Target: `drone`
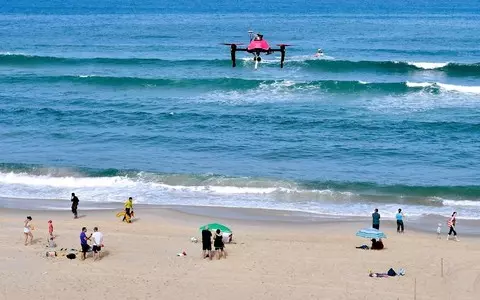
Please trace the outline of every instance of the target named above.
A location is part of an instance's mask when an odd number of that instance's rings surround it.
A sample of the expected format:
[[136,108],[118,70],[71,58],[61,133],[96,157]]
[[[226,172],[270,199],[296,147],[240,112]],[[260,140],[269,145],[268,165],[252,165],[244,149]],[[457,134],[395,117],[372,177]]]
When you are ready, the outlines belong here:
[[271,48],[267,41],[263,39],[263,35],[259,33],[254,34],[253,31],[248,31],[250,40],[249,45],[245,48],[239,48],[238,46],[244,44],[238,43],[226,43],[222,44],[230,46],[231,53],[232,67],[236,67],[236,52],[239,51],[247,52],[253,54],[253,58],[255,63],[255,69],[258,69],[258,64],[261,60],[260,54],[264,53],[267,55],[271,54],[275,52],[280,52],[281,54],[280,67],[283,68],[285,59],[286,47],[291,45],[285,44],[277,44],[278,48],[275,49]]

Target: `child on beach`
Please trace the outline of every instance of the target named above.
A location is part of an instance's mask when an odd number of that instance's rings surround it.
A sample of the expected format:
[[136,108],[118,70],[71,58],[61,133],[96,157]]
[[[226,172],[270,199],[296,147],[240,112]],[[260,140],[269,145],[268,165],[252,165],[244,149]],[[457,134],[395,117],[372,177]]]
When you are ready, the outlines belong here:
[[49,219],[48,224],[49,238],[54,238],[53,233],[53,223],[51,219],[50,221]]
[[56,244],[54,240],[54,238],[52,235],[50,238],[49,236],[48,247],[52,248],[56,248],[57,245]]
[[439,223],[438,222],[437,233],[437,239],[441,239],[441,225],[443,224]]
[[[24,222],[24,230],[25,242],[25,246],[32,243],[33,239],[32,229],[33,231],[34,229],[34,228],[32,224],[31,225],[32,218],[31,216],[27,216],[25,221]],[[30,242],[28,242],[28,238],[30,237]]]

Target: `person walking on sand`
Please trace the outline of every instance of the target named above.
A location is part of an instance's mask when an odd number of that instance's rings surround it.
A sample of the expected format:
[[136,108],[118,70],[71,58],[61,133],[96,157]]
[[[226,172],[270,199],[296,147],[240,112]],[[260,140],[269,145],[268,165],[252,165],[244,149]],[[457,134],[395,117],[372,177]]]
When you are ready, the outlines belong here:
[[[133,201],[132,197],[128,197],[130,198],[125,202],[125,215],[123,219],[123,221],[127,221],[127,223],[131,223],[131,219],[133,210]],[[127,217],[128,215],[128,219]]]
[[77,210],[79,202],[79,200],[75,193],[72,193],[71,196],[71,200],[72,204],[71,208],[72,212],[74,215],[74,219],[77,219],[78,217]]
[[92,234],[93,240],[93,247],[92,249],[94,253],[94,261],[98,260],[96,259],[100,260],[101,256],[100,258],[101,249],[103,246],[103,235],[99,230],[98,232],[98,227],[94,227],[94,233]]
[[447,225],[448,225],[450,229],[448,234],[447,236],[447,240],[449,240],[452,233],[454,234],[454,237],[456,241],[460,241],[459,240],[457,237],[457,233],[455,229],[456,223],[456,218],[457,212],[453,212],[453,213],[450,219],[448,220]]
[[[32,219],[32,217],[31,216],[27,216],[24,222],[24,230],[25,242],[25,246],[32,244],[33,239],[33,235],[31,231],[34,229],[31,223]],[[29,244],[28,239],[30,236],[30,242]]]
[[211,261],[212,257],[212,234],[207,225],[202,231],[202,243],[203,257],[204,259],[208,257]]
[[379,230],[380,222],[380,214],[378,212],[378,208],[376,208],[372,214],[372,227],[378,230]]
[[396,215],[397,229],[397,233],[404,233],[404,225],[403,220],[404,214],[402,212],[402,208],[401,210],[399,207],[398,212]]

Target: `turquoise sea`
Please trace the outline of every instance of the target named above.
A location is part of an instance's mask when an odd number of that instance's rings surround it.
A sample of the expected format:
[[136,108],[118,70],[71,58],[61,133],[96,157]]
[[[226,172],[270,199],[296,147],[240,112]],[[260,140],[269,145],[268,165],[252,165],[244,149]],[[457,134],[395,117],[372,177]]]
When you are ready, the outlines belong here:
[[[271,2],[225,0],[187,1],[116,0],[96,1],[3,1],[0,12],[0,198],[25,202],[64,199],[67,209],[70,192],[76,192],[82,201],[119,202],[130,196],[145,204],[192,205],[286,209],[338,216],[368,216],[376,206],[388,218],[401,206],[409,216],[448,215],[456,209],[460,218],[480,219],[480,0],[431,1],[321,1],[282,0]],[[278,54],[264,57],[257,72],[249,55],[239,54],[237,69],[230,66],[228,42],[248,42],[247,30],[260,31],[271,44],[289,43],[285,67],[280,70]],[[314,57],[317,47],[324,50],[324,57]]]

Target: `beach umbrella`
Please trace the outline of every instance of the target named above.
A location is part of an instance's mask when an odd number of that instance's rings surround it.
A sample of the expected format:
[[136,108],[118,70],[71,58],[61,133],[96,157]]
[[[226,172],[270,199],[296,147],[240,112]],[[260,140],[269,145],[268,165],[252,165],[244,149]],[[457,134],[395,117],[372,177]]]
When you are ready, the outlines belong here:
[[382,231],[372,228],[364,228],[366,229],[362,229],[357,232],[356,235],[357,236],[365,238],[374,239],[386,238],[386,236]]
[[200,230],[204,230],[207,226],[209,230],[213,230],[220,229],[222,232],[231,233],[233,232],[226,226],[222,224],[216,223],[212,223],[204,225],[199,228]]

